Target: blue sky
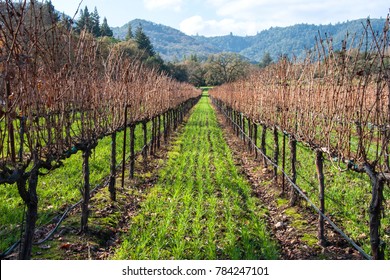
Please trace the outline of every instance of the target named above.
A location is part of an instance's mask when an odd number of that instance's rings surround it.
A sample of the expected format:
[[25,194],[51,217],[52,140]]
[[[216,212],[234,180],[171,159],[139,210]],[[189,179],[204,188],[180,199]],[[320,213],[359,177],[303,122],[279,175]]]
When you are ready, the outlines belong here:
[[[277,26],[282,27],[300,23],[326,24],[367,17],[375,18],[386,17],[390,7],[390,2],[386,0],[266,0],[141,0],[137,1],[129,0],[83,0],[81,7],[87,6],[91,12],[96,6],[101,17],[106,17],[110,26],[122,26],[131,20],[139,18],[170,26],[180,30],[189,35],[198,35],[212,36],[225,35],[231,33],[238,35],[253,35],[262,30]],[[53,5],[60,11],[72,16],[74,15],[81,0],[52,0]]]

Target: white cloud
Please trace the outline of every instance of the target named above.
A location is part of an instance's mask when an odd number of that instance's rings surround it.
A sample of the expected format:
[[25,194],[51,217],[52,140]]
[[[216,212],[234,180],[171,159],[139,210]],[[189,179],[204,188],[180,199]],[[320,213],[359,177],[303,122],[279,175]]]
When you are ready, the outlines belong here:
[[191,35],[199,34],[207,36],[216,36],[229,34],[231,32],[238,35],[252,35],[256,34],[258,30],[261,30],[265,28],[261,23],[254,21],[238,21],[234,19],[230,18],[226,18],[219,20],[204,20],[201,16],[197,15],[183,20],[180,24],[180,30],[185,33]]
[[181,31],[189,35],[195,35],[195,34],[203,32],[204,26],[205,28],[205,23],[202,17],[200,16],[193,16],[184,20],[179,24],[180,28]]
[[173,10],[177,12],[181,11],[182,5],[183,0],[143,0],[145,7],[149,10],[162,9],[166,9]]
[[[375,4],[367,4],[367,0],[326,0],[328,1],[320,0],[269,0],[207,0],[210,5],[214,6],[217,16],[249,20],[264,18],[265,19],[271,15],[280,13],[295,17],[302,12],[311,12],[310,16],[314,18],[320,16],[327,15],[331,15],[336,12],[351,13],[358,11],[370,10],[370,8]],[[380,0],[377,2],[385,2],[384,0]]]
[[364,18],[368,16],[375,17],[386,16],[388,9],[388,0],[378,0],[371,3],[364,0],[274,0],[206,0],[207,4],[215,11],[215,17],[211,20],[205,19],[200,16],[193,16],[182,21],[180,25],[180,29],[187,34],[193,34],[197,33],[208,36],[218,35],[224,35],[230,32],[240,35],[253,35],[262,30],[275,26],[288,26],[300,23],[321,24],[335,23],[353,19]]

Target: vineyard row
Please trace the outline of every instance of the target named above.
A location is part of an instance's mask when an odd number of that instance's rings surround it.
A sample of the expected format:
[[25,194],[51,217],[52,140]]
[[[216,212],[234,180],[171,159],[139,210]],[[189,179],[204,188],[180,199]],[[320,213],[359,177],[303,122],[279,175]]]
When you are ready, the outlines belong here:
[[0,84],[1,88],[0,103],[0,184],[16,184],[20,195],[27,207],[26,223],[20,257],[24,259],[31,257],[31,248],[37,216],[38,199],[36,190],[38,178],[42,171],[61,167],[61,161],[81,150],[83,154],[83,172],[84,176],[81,230],[87,231],[89,191],[89,160],[92,151],[103,137],[112,135],[114,143],[116,133],[130,127],[130,140],[133,135],[135,125],[140,122],[145,123],[151,120],[153,124],[153,135],[160,134],[163,124],[165,136],[170,125],[175,127],[186,111],[194,104],[201,92],[190,85],[176,82],[164,74],[146,67],[137,59],[127,57],[125,53],[115,48],[108,48],[85,31],[79,35],[67,27],[48,18],[34,1],[16,3],[7,0],[1,3],[0,16],[2,23],[0,31]]
[[[370,228],[371,250],[374,259],[384,259],[384,252],[380,237],[381,219],[384,207],[383,190],[386,182],[390,182],[389,153],[390,131],[390,81],[389,18],[388,16],[383,31],[380,35],[372,30],[369,20],[363,27],[361,38],[356,34],[352,39],[346,36],[342,50],[334,52],[332,37],[318,38],[314,50],[308,53],[305,61],[296,61],[283,57],[278,62],[256,73],[245,79],[218,87],[210,91],[210,95],[230,116],[234,121],[245,127],[246,119],[251,137],[257,137],[257,126],[261,126],[263,130],[261,149],[265,153],[265,131],[270,128],[275,134],[275,146],[278,145],[278,132],[288,135],[292,162],[291,181],[296,183],[296,150],[297,142],[303,143],[316,153],[316,166],[320,188],[320,210],[325,213],[323,159],[326,154],[332,163],[341,171],[351,170],[369,175],[372,186],[372,198],[368,212]],[[295,205],[297,194],[292,187],[291,193],[291,205]],[[279,155],[279,146],[275,147],[274,163],[278,165]],[[325,243],[323,222],[319,234],[321,243]],[[353,44],[354,40],[359,42],[356,48]]]

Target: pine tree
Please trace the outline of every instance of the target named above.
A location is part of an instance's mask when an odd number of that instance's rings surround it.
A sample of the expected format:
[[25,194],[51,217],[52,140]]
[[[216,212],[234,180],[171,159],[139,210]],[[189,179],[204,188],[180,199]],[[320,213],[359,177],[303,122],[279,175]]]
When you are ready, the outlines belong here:
[[80,9],[80,17],[77,23],[77,27],[79,32],[80,32],[85,29],[89,32],[91,32],[92,28],[91,23],[91,16],[88,10],[88,9],[87,5],[84,10]]
[[72,19],[63,12],[61,15],[60,21],[62,25],[63,26],[68,30],[70,30],[72,26],[72,21],[73,23]]
[[96,7],[95,7],[94,11],[91,15],[91,32],[95,37],[99,37],[101,35],[100,24],[100,17]]
[[43,18],[46,24],[54,24],[58,22],[59,22],[60,18],[59,14],[56,12],[54,7],[51,1],[49,0],[50,1],[45,1],[45,3],[43,5],[43,10],[42,8],[43,14]]
[[266,52],[263,56],[261,62],[260,61],[259,66],[260,68],[264,68],[266,67],[272,63],[272,58],[269,52]]
[[111,37],[113,36],[113,32],[110,28],[107,22],[107,20],[105,17],[103,20],[102,26],[101,24],[100,30],[101,36],[106,36]]
[[133,38],[133,36],[132,27],[130,23],[129,22],[127,34],[126,37],[126,39],[127,41]]
[[141,25],[140,24],[137,28],[135,35],[135,39],[137,43],[139,49],[145,52],[146,55],[151,57],[155,55],[155,52],[153,47],[148,36],[144,33]]

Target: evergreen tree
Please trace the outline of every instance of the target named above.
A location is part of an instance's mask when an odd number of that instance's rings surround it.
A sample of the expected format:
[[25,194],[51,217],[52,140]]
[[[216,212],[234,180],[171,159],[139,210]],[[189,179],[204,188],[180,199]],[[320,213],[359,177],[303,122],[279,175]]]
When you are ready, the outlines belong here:
[[103,22],[100,29],[101,36],[106,36],[111,37],[113,36],[113,32],[110,28],[107,22],[107,20],[104,16]]
[[198,54],[191,54],[190,57],[190,61],[197,62],[199,61],[197,55]]
[[271,64],[273,61],[271,56],[269,52],[266,52],[263,56],[261,62],[259,63],[259,67],[262,68],[264,68]]
[[148,36],[144,33],[141,25],[140,24],[137,28],[135,35],[135,39],[140,50],[144,51],[147,56],[154,56],[155,54],[154,48],[153,47]]
[[81,31],[85,24],[85,22],[84,13],[82,8],[80,8],[80,17],[76,23],[76,31],[79,32]]
[[72,19],[63,12],[61,15],[61,17],[60,21],[62,25],[63,26],[68,30],[72,29],[71,28],[72,23]]
[[54,24],[58,22],[59,22],[60,18],[59,14],[55,11],[55,9],[51,1],[49,0],[50,1],[45,1],[45,2],[42,7],[43,7],[42,12],[43,10],[43,18],[45,22],[45,24]]
[[95,37],[99,37],[101,35],[100,24],[100,17],[96,7],[95,7],[94,11],[91,15],[91,32]]
[[80,9],[80,17],[77,23],[77,28],[79,32],[80,32],[85,29],[89,32],[91,32],[92,28],[91,20],[91,16],[88,10],[88,9],[87,5],[84,10]]
[[129,22],[128,29],[126,36],[126,39],[127,41],[133,38],[133,36],[132,27],[130,23]]

